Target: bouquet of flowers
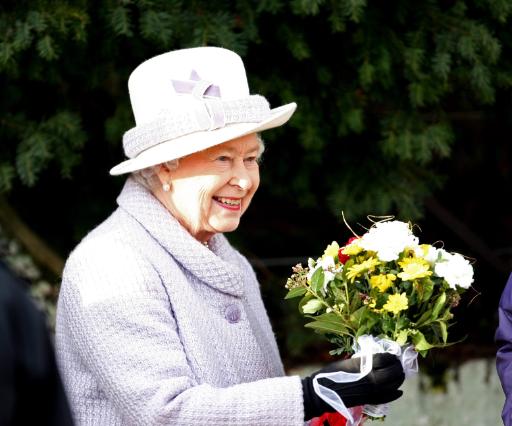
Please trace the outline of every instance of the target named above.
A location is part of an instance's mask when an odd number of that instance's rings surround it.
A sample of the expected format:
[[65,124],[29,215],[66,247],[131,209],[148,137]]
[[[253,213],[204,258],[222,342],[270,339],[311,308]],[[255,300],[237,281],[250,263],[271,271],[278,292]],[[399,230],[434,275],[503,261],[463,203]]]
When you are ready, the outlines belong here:
[[[324,335],[335,347],[330,354],[362,356],[360,352],[391,352],[401,357],[407,375],[415,369],[417,352],[424,357],[430,348],[448,346],[448,332],[453,316],[452,310],[459,302],[461,293],[468,289],[473,281],[473,269],[469,261],[462,256],[428,244],[420,244],[413,232],[411,224],[394,220],[386,220],[375,223],[364,235],[351,238],[342,248],[336,241],[331,243],[317,260],[309,259],[307,268],[297,264],[286,284],[288,290],[287,299],[300,297],[299,311],[312,321],[305,325]],[[371,409],[366,412],[374,418],[386,414]]]

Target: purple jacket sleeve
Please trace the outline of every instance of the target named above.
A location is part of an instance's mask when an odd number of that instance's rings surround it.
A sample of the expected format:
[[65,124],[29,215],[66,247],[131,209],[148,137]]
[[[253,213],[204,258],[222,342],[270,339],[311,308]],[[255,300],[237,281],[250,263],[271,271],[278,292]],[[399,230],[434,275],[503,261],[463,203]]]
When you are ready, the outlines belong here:
[[505,426],[512,426],[512,274],[511,274],[501,297],[499,305],[499,324],[495,336],[495,340],[498,346],[496,365],[497,369],[506,398],[505,404],[502,413],[502,418]]

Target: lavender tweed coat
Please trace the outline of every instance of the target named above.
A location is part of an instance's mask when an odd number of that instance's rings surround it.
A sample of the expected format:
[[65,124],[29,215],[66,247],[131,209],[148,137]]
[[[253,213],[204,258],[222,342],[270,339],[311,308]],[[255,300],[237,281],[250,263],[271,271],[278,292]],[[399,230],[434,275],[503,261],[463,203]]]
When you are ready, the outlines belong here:
[[56,344],[59,364],[77,425],[303,425],[302,387],[298,376],[285,377],[276,344],[262,300],[255,274],[245,258],[232,248],[223,235],[214,235],[208,249],[191,237],[156,199],[143,187],[129,178],[118,199],[119,208],[77,246],[66,263],[57,312]]

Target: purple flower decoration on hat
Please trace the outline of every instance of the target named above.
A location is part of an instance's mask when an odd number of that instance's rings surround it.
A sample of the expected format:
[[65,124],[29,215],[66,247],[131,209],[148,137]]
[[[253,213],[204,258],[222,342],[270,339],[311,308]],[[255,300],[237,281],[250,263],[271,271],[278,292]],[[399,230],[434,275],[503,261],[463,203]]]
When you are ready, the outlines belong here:
[[173,87],[177,93],[186,94],[192,94],[195,98],[212,97],[221,98],[220,88],[212,83],[201,79],[196,71],[192,70],[189,81],[176,80],[172,80]]

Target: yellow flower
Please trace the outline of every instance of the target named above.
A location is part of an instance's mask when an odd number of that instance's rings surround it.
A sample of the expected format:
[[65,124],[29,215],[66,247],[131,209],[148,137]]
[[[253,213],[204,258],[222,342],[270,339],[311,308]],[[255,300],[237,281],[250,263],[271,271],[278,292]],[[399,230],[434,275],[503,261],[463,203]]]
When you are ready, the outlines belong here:
[[422,259],[418,258],[407,258],[402,261],[397,263],[401,266],[403,272],[399,272],[398,277],[405,281],[408,280],[413,280],[426,277],[432,275],[429,263]]
[[408,300],[405,292],[402,293],[390,295],[386,303],[382,308],[386,311],[391,312],[396,315],[399,312],[408,308]]
[[359,253],[364,250],[357,244],[357,239],[351,243],[343,248],[342,253],[342,254],[346,255],[351,256],[359,254]]
[[337,257],[339,248],[340,248],[337,242],[335,241],[332,242],[332,243],[328,245],[324,252],[323,257],[324,258],[328,256],[335,258]]
[[355,264],[348,269],[347,274],[347,278],[352,281],[359,275],[367,271],[373,271],[375,267],[380,264],[379,260],[372,257],[359,264]]
[[372,298],[368,303],[368,307],[373,311],[377,313],[383,312],[382,311],[382,309],[377,309],[376,306],[376,300]]
[[397,277],[393,274],[378,274],[380,275],[375,275],[370,278],[370,284],[372,288],[373,288],[377,287],[380,292],[385,292],[388,288],[392,286],[394,280],[395,282],[396,278]]

